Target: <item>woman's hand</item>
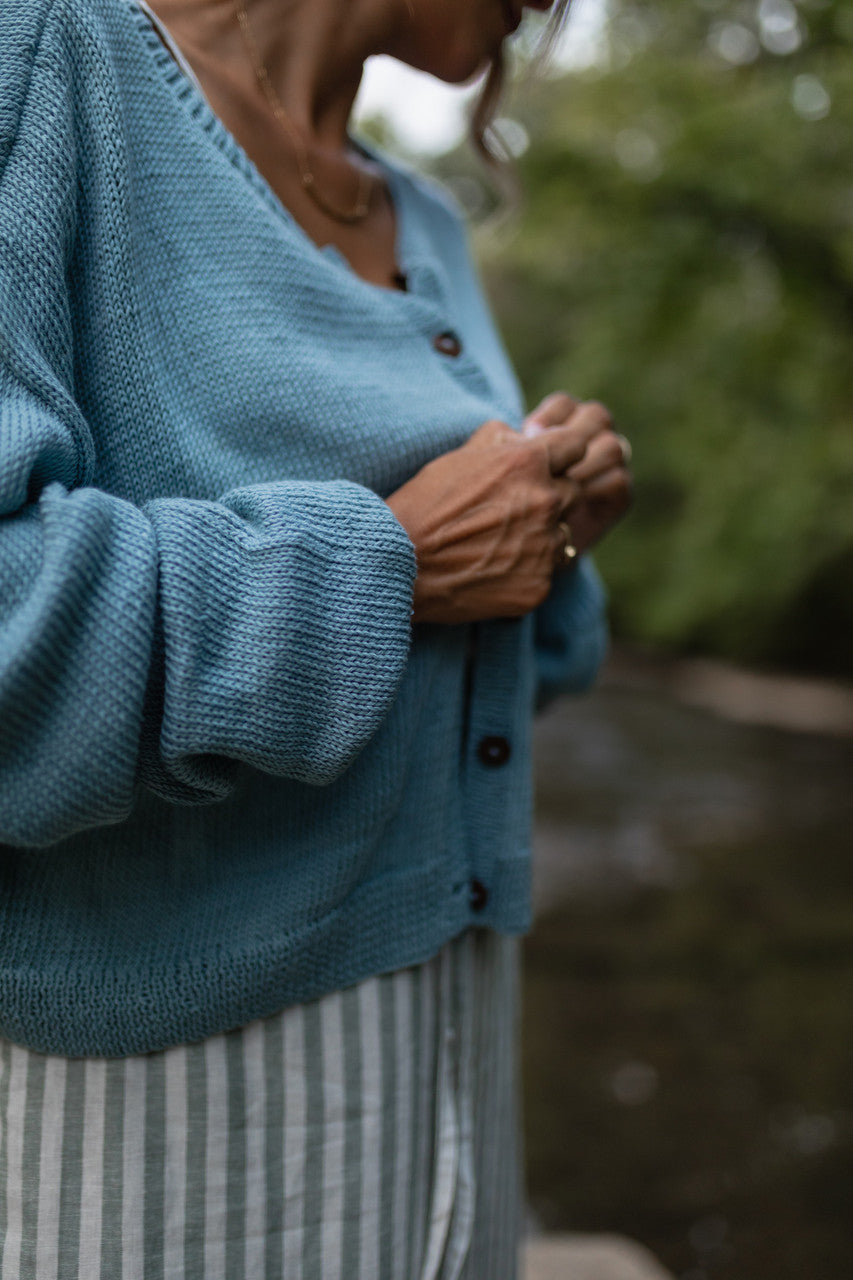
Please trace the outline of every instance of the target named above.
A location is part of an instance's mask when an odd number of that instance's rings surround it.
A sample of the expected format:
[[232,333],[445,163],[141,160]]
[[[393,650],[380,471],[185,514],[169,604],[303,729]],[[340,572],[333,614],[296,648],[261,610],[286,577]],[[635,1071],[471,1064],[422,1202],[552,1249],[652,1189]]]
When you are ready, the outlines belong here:
[[418,566],[413,608],[415,622],[457,623],[523,615],[538,606],[548,593],[555,568],[563,559],[565,536],[558,525],[579,497],[580,482],[571,477],[571,469],[582,463],[602,429],[599,415],[581,412],[565,425],[554,425],[526,438],[498,420],[485,423],[464,445],[433,460],[386,500],[414,544]]
[[591,422],[597,422],[600,429],[591,437],[589,446],[583,458],[569,467],[566,474],[578,487],[578,494],[567,513],[566,520],[571,529],[573,545],[582,553],[598,542],[627,511],[632,501],[632,479],[626,464],[626,441],[613,429],[613,420],[607,409],[596,402],[579,402],[561,391],[546,398],[525,420],[523,434],[529,438],[540,438],[551,431],[564,429],[569,424],[586,426]]

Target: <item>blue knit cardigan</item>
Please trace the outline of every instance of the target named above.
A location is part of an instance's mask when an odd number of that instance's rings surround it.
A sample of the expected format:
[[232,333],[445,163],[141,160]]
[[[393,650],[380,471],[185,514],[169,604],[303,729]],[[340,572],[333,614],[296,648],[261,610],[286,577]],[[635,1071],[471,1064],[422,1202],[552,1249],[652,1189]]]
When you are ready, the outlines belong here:
[[[493,416],[520,424],[520,394],[478,287],[458,216],[430,185],[385,163],[399,222],[398,259],[410,282],[407,294],[365,284],[332,248],[319,249],[295,223],[130,0],[3,0],[0,4],[0,840],[0,1035],[36,1049],[67,1054],[124,1055],[196,1039],[428,956],[471,923],[520,932],[529,924],[530,718],[536,690],[587,686],[603,654],[602,591],[589,564],[564,577],[535,617],[476,626],[410,626],[414,549],[382,498]],[[435,337],[451,331],[463,344],[459,356]]]

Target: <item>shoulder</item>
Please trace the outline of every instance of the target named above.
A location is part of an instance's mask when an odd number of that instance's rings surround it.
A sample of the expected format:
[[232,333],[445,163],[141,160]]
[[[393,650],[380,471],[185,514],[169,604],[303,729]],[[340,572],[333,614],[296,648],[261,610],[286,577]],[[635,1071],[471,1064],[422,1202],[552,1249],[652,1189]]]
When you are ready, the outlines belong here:
[[46,29],[50,22],[54,0],[3,0],[0,4],[0,108],[3,116],[0,134],[3,142],[8,140],[10,129],[16,122],[13,118],[10,122],[9,115],[25,92],[32,75]]
[[32,72],[42,66],[56,70],[58,66],[67,63],[73,71],[75,58],[84,46],[91,47],[93,42],[108,45],[112,34],[130,22],[134,7],[130,0],[0,0],[0,92],[5,96],[10,84],[22,69]]
[[0,172],[11,152],[21,129],[25,129],[33,136],[53,137],[66,130],[80,105],[86,103],[94,118],[110,96],[110,86],[120,51],[135,37],[133,0],[0,0]]
[[43,38],[57,32],[85,27],[112,10],[130,9],[129,0],[2,0],[0,7],[0,66],[13,57],[29,56],[33,60]]
[[[0,232],[19,245],[40,243],[40,234],[62,214],[66,233],[72,224],[77,190],[75,175],[105,149],[104,139],[121,127],[116,94],[118,51],[133,29],[132,0],[0,0]],[[39,209],[37,218],[23,219],[22,209]],[[94,144],[82,147],[84,135]]]
[[54,4],[58,0],[3,0],[0,10],[0,57],[4,62],[13,55],[20,55],[28,50],[31,54],[35,51],[33,41],[37,42],[46,24]]
[[54,86],[62,74],[62,64],[70,61],[62,53],[63,40],[57,37],[57,21],[62,19],[61,7],[67,4],[69,0],[0,0],[0,175],[5,174],[8,160],[17,142],[28,100],[33,98],[33,108],[27,114],[36,120],[34,132],[49,131],[51,126],[46,109],[57,95]]

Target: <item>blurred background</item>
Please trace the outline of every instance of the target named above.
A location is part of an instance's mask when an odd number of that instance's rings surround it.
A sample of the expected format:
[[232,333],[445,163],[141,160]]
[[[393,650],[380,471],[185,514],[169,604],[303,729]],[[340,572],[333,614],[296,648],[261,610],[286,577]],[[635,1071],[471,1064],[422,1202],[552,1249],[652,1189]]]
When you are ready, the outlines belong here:
[[466,95],[377,62],[360,103],[364,128],[448,183],[471,216],[485,280],[531,405],[557,386],[607,402],[634,447],[637,507],[597,555],[613,599],[614,658],[594,695],[550,708],[538,725],[537,925],[527,945],[524,1044],[529,1195],[533,1217],[545,1229],[624,1232],[646,1243],[681,1280],[834,1280],[852,1273],[853,1204],[853,3],[845,0],[582,0],[546,69],[533,31],[523,30],[500,131],[515,159],[524,195],[518,214],[496,226],[494,193],[462,139]]

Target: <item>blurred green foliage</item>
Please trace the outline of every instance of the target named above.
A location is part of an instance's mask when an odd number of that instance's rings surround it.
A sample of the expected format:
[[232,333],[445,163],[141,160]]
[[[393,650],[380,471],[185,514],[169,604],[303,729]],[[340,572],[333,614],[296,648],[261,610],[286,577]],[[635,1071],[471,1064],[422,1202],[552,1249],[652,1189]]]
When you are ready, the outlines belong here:
[[[845,675],[853,674],[853,5],[842,0],[613,0],[603,61],[580,72],[521,80],[506,113],[526,127],[531,142],[518,164],[525,204],[511,232],[481,234],[479,247],[499,318],[531,403],[557,386],[607,403],[634,446],[638,501],[628,523],[600,547],[599,561],[611,588],[616,633],[646,643]],[[459,179],[461,160],[449,156],[443,174]]]

